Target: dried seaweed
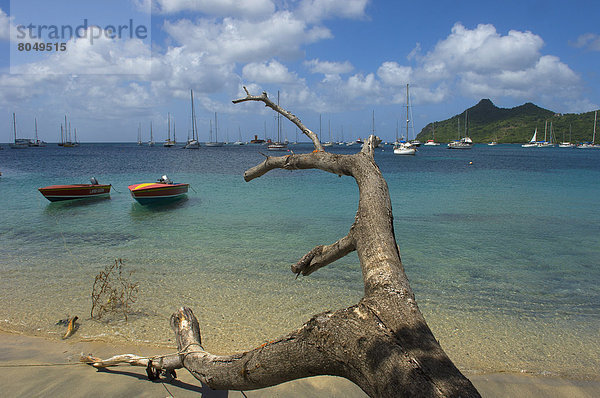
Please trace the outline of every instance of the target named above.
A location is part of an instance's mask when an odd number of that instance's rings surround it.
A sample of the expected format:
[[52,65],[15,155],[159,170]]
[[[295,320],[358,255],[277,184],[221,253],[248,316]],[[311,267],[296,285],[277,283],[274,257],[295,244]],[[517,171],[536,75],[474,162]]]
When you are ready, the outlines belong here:
[[124,270],[124,264],[122,259],[116,259],[113,264],[107,265],[103,271],[96,275],[91,295],[92,305],[90,315],[92,319],[99,320],[108,314],[122,314],[127,322],[131,309],[131,305],[135,303],[137,297],[139,282],[131,282],[132,270],[127,275]]

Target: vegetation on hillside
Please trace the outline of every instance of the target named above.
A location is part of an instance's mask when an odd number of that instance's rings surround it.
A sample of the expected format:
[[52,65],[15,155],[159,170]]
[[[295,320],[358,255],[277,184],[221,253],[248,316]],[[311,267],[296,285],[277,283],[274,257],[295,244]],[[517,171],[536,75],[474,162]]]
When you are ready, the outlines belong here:
[[[474,142],[484,142],[497,141],[501,143],[523,143],[530,140],[535,129],[538,128],[538,140],[543,140],[547,121],[547,131],[549,141],[551,125],[555,141],[570,140],[574,142],[582,142],[591,141],[592,137],[594,121],[594,111],[581,114],[558,114],[552,111],[541,108],[531,103],[527,103],[513,108],[498,108],[488,99],[483,99],[476,105],[467,110],[468,134]],[[435,141],[440,142],[448,142],[465,136],[465,111],[449,119],[435,122]],[[423,142],[432,138],[434,123],[428,123],[416,137]]]

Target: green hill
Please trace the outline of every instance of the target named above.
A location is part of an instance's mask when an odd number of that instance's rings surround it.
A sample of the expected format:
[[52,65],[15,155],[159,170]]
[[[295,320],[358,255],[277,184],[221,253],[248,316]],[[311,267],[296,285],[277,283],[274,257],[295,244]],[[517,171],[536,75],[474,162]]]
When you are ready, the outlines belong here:
[[[538,140],[542,140],[544,136],[545,123],[548,122],[548,139],[550,139],[550,127],[551,123],[555,140],[562,141],[564,136],[565,140],[569,140],[569,131],[571,127],[573,142],[591,141],[592,137],[594,121],[594,112],[579,114],[558,114],[552,111],[541,108],[531,103],[527,103],[513,108],[498,108],[488,99],[482,99],[478,104],[466,110],[468,117],[468,134],[474,142],[487,142],[495,140],[501,143],[523,143],[530,140],[536,127],[538,131]],[[449,119],[435,122],[435,142],[449,142],[465,135],[465,111]],[[423,142],[432,139],[433,123],[428,123],[416,137]]]

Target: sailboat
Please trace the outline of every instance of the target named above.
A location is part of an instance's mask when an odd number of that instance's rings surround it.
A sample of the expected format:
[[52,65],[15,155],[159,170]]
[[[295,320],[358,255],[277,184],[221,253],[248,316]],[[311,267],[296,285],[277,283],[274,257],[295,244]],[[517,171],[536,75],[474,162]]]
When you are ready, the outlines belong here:
[[333,146],[333,142],[331,138],[331,131],[330,120],[328,120],[328,130],[329,140],[324,143],[323,144],[324,148],[326,146]]
[[448,144],[448,149],[470,149],[474,146],[472,141],[468,135],[468,112],[469,111],[465,110],[465,136],[462,138],[458,140],[453,141]]
[[582,149],[596,148],[600,148],[600,145],[596,145],[595,142],[596,127],[597,121],[597,111],[595,111],[594,116],[594,124],[592,142],[590,142],[582,143],[576,147]]
[[67,117],[65,114],[65,121],[64,130],[65,139],[62,146],[67,148],[74,147],[76,146],[74,142],[71,139],[71,133],[70,122],[67,121]]
[[572,135],[571,124],[569,128],[570,136],[569,141],[565,141],[564,132],[563,130],[563,141],[559,143],[558,147],[561,148],[574,148],[575,146],[575,144],[571,142],[572,138]]
[[225,144],[223,142],[219,142],[218,139],[218,127],[217,114],[215,111],[215,141],[212,141],[212,122],[211,120],[210,131],[210,141],[205,143],[205,146],[210,147],[221,147]]
[[168,137],[163,144],[163,147],[172,147],[175,145],[175,141],[173,140],[171,140],[170,131],[170,113],[168,113]]
[[527,143],[520,145],[524,148],[537,147],[537,126],[534,131],[534,133],[530,141]]
[[[403,142],[398,142],[398,129],[396,129],[396,142],[393,149],[393,153],[397,155],[415,155],[416,149],[411,143]],[[409,123],[410,121],[409,114],[409,84],[407,84],[406,89],[406,133],[408,138]]]
[[151,121],[150,128],[150,141],[146,144],[149,146],[153,147],[155,143],[153,139],[153,132],[152,123]]
[[232,145],[236,145],[238,146],[245,145],[245,144],[242,140],[241,130],[239,126],[238,129],[239,138],[237,142],[236,140]]
[[13,115],[13,122],[14,138],[14,142],[9,145],[11,149],[24,149],[29,147],[29,139],[17,138],[16,121],[16,117],[14,112]]
[[142,138],[141,127],[141,123],[139,123],[138,128],[137,145],[140,146],[142,145]]
[[35,139],[30,141],[29,144],[30,147],[45,147],[46,145],[46,143],[38,138],[37,123],[37,118],[35,118]]
[[545,126],[544,137],[544,141],[540,142],[537,142],[537,147],[544,148],[550,147],[554,147],[554,145],[552,141],[552,123],[551,121],[550,130],[550,141],[547,141],[547,129],[548,123],[546,119]]
[[196,120],[194,105],[193,96],[193,90],[190,90],[191,100],[191,115],[192,137],[190,140],[188,135],[188,140],[183,149],[200,149],[200,144],[198,140],[198,136]]
[[[277,141],[273,143],[271,143],[267,146],[267,150],[274,151],[286,151],[288,150],[287,145],[287,143],[281,142],[281,115],[278,111],[277,118]],[[279,107],[279,92],[278,90],[278,95],[277,104]]]
[[426,146],[439,146],[440,144],[440,143],[435,142],[435,123],[434,121],[432,128],[432,139],[427,140],[427,142],[422,145]]

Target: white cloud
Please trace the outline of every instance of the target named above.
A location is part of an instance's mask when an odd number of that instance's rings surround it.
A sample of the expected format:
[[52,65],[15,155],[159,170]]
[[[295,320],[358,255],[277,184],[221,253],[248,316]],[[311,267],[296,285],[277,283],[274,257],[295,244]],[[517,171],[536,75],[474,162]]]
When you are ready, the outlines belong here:
[[186,47],[186,49],[207,54],[207,61],[214,63],[241,62],[241,63],[260,62],[275,57],[282,59],[298,57],[302,54],[301,46],[332,37],[330,32],[326,28],[318,27],[309,27],[305,22],[294,17],[291,13],[285,11],[275,13],[266,19],[256,22],[232,18],[225,18],[220,22],[214,20],[202,19],[195,23],[185,19],[174,22],[165,22],[165,30],[177,43]]
[[184,47],[170,47],[163,56],[157,56],[153,58],[152,71],[152,86],[157,95],[169,97],[173,95],[188,95],[190,87],[200,93],[215,93],[223,90],[228,91],[235,90],[240,79],[234,72],[234,64],[228,63],[214,63],[206,62],[207,55],[200,52],[189,51]]
[[377,69],[377,74],[384,84],[395,86],[401,86],[411,82],[413,72],[412,67],[408,66],[402,66],[395,62],[385,62]]
[[520,70],[527,67],[536,62],[540,55],[540,50],[543,45],[543,41],[540,37],[529,32],[520,32],[512,30],[505,36],[500,36],[493,25],[479,25],[471,31],[458,23],[453,27],[450,35],[445,39],[437,43],[433,51],[425,56],[425,64],[435,64],[443,62],[447,70],[452,73],[466,69],[471,71],[484,72],[504,70]]
[[208,15],[241,17],[253,19],[270,15],[275,11],[275,4],[270,0],[157,0],[155,4],[155,11],[166,14],[170,14],[185,11],[200,12]]
[[[150,73],[150,48],[139,39],[130,39],[124,40],[110,39],[103,35],[99,38],[92,41],[86,37],[73,38],[68,41],[64,52],[55,52],[37,62],[19,65],[17,60],[13,60],[13,72],[28,74],[126,74],[137,75]],[[87,32],[91,32],[91,26]]]
[[304,65],[309,68],[311,73],[320,73],[326,75],[337,75],[341,74],[350,73],[354,68],[350,62],[346,61],[341,63],[339,62],[321,61],[318,59],[304,61]]
[[343,18],[356,19],[365,18],[365,8],[369,1],[370,0],[302,0],[296,12],[303,19],[310,22],[316,22],[331,18]]
[[287,67],[275,60],[268,61],[270,62],[256,63],[251,63],[244,66],[242,70],[242,75],[245,80],[261,83],[274,83],[278,84],[283,83],[291,83],[298,79],[296,75],[288,71]]
[[586,48],[592,51],[600,51],[600,35],[592,33],[587,33],[579,36],[576,42],[570,44],[575,47],[580,48]]

